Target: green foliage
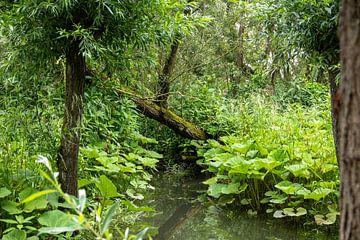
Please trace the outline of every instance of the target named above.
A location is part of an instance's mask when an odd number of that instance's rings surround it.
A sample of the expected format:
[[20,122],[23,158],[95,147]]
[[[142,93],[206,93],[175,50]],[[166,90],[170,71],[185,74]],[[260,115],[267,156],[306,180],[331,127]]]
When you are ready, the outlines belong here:
[[[339,193],[338,188],[339,183],[338,174],[338,168],[334,153],[330,124],[324,117],[328,114],[316,107],[310,108],[302,108],[295,105],[286,109],[265,107],[262,100],[260,105],[248,105],[252,108],[242,108],[242,122],[230,126],[237,126],[237,135],[220,137],[220,142],[213,140],[209,140],[205,143],[192,143],[198,148],[198,155],[203,158],[197,163],[216,176],[204,182],[209,186],[207,194],[217,200],[219,204],[224,205],[236,202],[248,209],[270,213],[275,217],[296,217],[306,215],[315,216],[315,222],[319,224],[327,224],[326,220],[321,221],[318,215],[337,214],[336,206],[330,211],[326,206],[331,205],[337,205]],[[317,134],[321,133],[321,137]]]

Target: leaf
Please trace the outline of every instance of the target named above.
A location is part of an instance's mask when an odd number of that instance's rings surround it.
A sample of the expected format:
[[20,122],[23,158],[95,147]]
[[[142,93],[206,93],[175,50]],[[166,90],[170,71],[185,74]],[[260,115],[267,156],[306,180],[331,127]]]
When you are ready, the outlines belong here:
[[239,191],[240,183],[229,183],[231,184],[227,184],[226,187],[224,187],[222,188],[221,193],[226,194],[235,194],[239,193]]
[[81,213],[82,211],[83,213],[86,203],[86,191],[83,189],[81,189],[77,192],[79,193],[78,196],[79,194],[78,200],[79,198],[79,205],[77,206]]
[[44,209],[46,208],[48,203],[48,198],[47,200],[46,196],[41,196],[35,201],[27,202],[24,207],[24,212],[31,212],[36,209]]
[[217,182],[217,177],[215,177],[217,176],[213,177],[205,181],[203,181],[203,184],[210,185],[216,184]]
[[11,193],[12,192],[5,187],[2,188],[0,188],[0,198],[3,198],[10,195]]
[[316,215],[314,216],[316,224],[321,225],[330,225],[335,223],[336,221],[336,219],[337,213],[329,213],[325,215],[327,216],[326,217],[323,215]]
[[68,232],[72,232],[77,231],[81,229],[79,226],[78,228],[72,227],[43,227],[39,229],[38,228],[39,235],[42,234],[46,234],[57,235],[61,233]]
[[49,190],[44,190],[33,194],[28,197],[22,201],[22,203],[26,203],[34,200],[44,195],[51,193],[57,192],[57,190],[51,189],[47,189]]
[[95,159],[99,157],[100,156],[96,148],[81,148],[81,153],[87,158],[91,158]]
[[113,217],[115,214],[118,207],[118,203],[116,203],[109,207],[109,208],[106,212],[106,213],[100,227],[101,234],[103,235],[106,230],[108,230],[108,228],[111,222]]
[[83,188],[83,187],[93,183],[94,182],[88,179],[80,179],[78,182],[78,188]]
[[38,219],[38,221],[42,226],[46,226],[39,229],[39,233],[58,234],[62,232],[72,232],[78,230],[80,230],[82,227],[72,219],[72,215],[68,214],[65,213],[59,210],[54,210],[43,213]]
[[269,159],[276,161],[284,162],[285,161],[288,159],[288,155],[286,150],[281,149],[277,149],[272,151],[271,151],[268,156]]
[[235,199],[233,196],[234,195],[224,195],[220,197],[217,203],[224,206],[225,205],[233,203]]
[[22,230],[16,229],[14,229],[12,230],[8,233],[2,237],[2,240],[26,240],[26,232]]
[[18,224],[18,222],[12,219],[0,219],[1,222],[3,222],[11,224]]
[[146,228],[144,229],[135,236],[134,240],[143,240],[143,239],[148,231],[150,229]]
[[302,188],[302,185],[298,184],[299,183],[294,183],[287,181],[283,181],[275,185],[275,187],[283,191],[284,193],[289,194],[293,194],[298,190]]
[[143,165],[147,167],[154,168],[155,168],[157,163],[158,163],[159,160],[155,158],[143,157],[139,157],[138,159],[141,163]]
[[310,176],[310,172],[308,171],[308,167],[304,164],[292,164],[294,165],[285,166],[284,168],[288,170],[296,177],[300,177],[309,178]]
[[283,163],[282,162],[269,159],[270,158],[257,158],[251,161],[254,165],[256,170],[260,170],[262,168],[267,169],[265,170],[271,171],[278,166],[279,166]]
[[234,151],[241,153],[246,154],[251,147],[252,147],[255,142],[254,140],[250,140],[245,143],[243,144],[236,143],[231,146],[231,149]]
[[248,159],[252,159],[256,157],[258,155],[259,151],[257,150],[251,150],[246,153],[246,158]]
[[34,189],[30,187],[29,187],[27,188],[26,188],[19,193],[19,200],[22,201],[27,197],[34,192]]
[[136,199],[140,200],[144,199],[144,196],[142,194],[134,192],[136,191],[132,189],[127,189],[126,192],[127,195],[134,199]]
[[111,180],[104,175],[101,175],[98,180],[95,183],[97,187],[100,191],[103,196],[103,197],[108,198],[117,197],[121,195],[117,192],[117,188],[116,187]]
[[126,206],[127,206],[129,211],[142,212],[151,212],[156,211],[153,208],[149,207],[138,207],[130,201],[128,200],[122,200],[121,202]]
[[36,161],[38,163],[44,164],[49,171],[52,172],[52,168],[50,163],[47,157],[40,155]]
[[240,201],[241,205],[249,205],[251,201],[251,199],[243,199]]
[[308,194],[304,195],[304,199],[312,199],[316,201],[318,201],[326,196],[332,192],[332,190],[330,189],[323,188],[320,188],[316,189],[312,192]]
[[307,210],[301,207],[299,208],[298,209],[297,207],[296,212],[294,208],[285,208],[283,209],[283,213],[288,216],[297,216],[295,217],[305,215],[307,214]]
[[15,202],[11,201],[2,201],[1,204],[1,208],[6,211],[10,214],[18,214],[22,212],[21,210],[17,208],[19,204]]
[[285,215],[284,215],[282,210],[278,210],[274,212],[273,217],[276,218],[282,218],[287,216]]
[[226,188],[227,184],[212,184],[214,185],[210,185],[207,192],[209,196],[211,196],[215,198],[219,198],[222,192],[222,189],[225,188]]

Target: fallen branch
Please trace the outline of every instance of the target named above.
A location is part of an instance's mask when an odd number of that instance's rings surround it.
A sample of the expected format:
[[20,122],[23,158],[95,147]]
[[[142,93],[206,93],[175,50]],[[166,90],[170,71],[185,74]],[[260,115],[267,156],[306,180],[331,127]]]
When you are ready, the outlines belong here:
[[203,130],[187,120],[179,116],[173,112],[165,108],[161,107],[152,101],[147,99],[143,99],[131,90],[116,90],[117,95],[125,95],[129,96],[136,105],[137,106],[137,110],[146,116],[159,122],[167,126],[174,131],[180,135],[186,138],[198,140],[205,140],[209,138],[209,135]]

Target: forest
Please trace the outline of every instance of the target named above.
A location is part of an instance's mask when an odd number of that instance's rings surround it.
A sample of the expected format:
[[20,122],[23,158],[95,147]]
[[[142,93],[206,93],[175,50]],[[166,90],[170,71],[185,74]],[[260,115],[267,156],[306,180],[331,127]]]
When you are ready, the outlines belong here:
[[360,239],[360,53],[360,1],[353,0],[150,0],[0,0],[0,239],[5,240],[78,239],[119,240],[187,240],[328,239],[355,240]]

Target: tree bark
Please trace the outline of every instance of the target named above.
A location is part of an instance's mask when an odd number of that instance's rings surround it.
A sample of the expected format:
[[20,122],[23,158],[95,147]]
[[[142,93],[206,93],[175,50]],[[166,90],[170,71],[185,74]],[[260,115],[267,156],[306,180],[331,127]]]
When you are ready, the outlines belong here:
[[180,135],[186,138],[198,140],[205,140],[209,138],[208,134],[198,127],[192,123],[177,115],[171,111],[165,108],[159,106],[150,101],[137,98],[133,98],[133,100],[137,106],[137,109],[146,116],[155,120],[165,125]]
[[160,89],[159,90],[159,94],[156,100],[159,106],[166,108],[168,107],[168,100],[170,88],[170,78],[173,71],[175,67],[176,62],[176,58],[179,46],[179,42],[176,38],[172,43],[169,55],[166,60],[163,70],[159,77],[159,85]]
[[77,172],[78,156],[80,140],[80,128],[83,109],[84,90],[85,82],[85,72],[86,68],[84,56],[80,54],[79,41],[74,41],[69,48],[66,54],[66,72],[65,79],[66,83],[65,92],[65,100],[64,119],[62,131],[62,137],[58,159],[59,180],[61,185],[62,190],[66,193],[77,196],[78,191],[77,178]]
[[337,98],[340,108],[339,116],[340,130],[340,163],[341,185],[341,212],[340,235],[340,240],[355,240],[360,239],[360,144],[360,1],[356,0],[343,0],[340,15],[340,38],[341,60],[342,67],[341,71],[342,75],[342,80]]

